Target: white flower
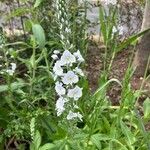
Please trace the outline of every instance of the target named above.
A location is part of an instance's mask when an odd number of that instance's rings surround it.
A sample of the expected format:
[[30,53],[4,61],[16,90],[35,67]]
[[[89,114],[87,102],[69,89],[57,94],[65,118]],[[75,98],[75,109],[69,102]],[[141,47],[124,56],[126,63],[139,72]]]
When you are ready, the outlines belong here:
[[68,71],[65,75],[64,73],[64,77],[62,78],[62,82],[67,85],[70,84],[77,83],[79,80],[78,76],[72,71]]
[[76,67],[74,70],[75,72],[81,76],[84,76],[84,74],[82,70],[80,68]]
[[55,89],[58,95],[65,95],[66,91],[66,89],[64,88],[62,83],[58,81],[55,83]]
[[65,32],[70,33],[71,33],[71,30],[70,29],[66,27],[65,30]]
[[61,52],[58,50],[54,50],[53,54],[54,53],[55,54],[59,54]]
[[71,111],[70,110],[67,116],[67,120],[71,120],[77,117],[77,113],[75,113]]
[[74,98],[74,100],[78,100],[82,95],[82,88],[78,87],[80,86],[75,86],[75,88],[71,89],[68,90],[68,92],[67,96],[71,98]]
[[65,19],[64,21],[64,18],[61,18],[61,22],[64,23]]
[[73,54],[77,59],[79,62],[83,62],[84,60],[84,59],[81,54],[79,50]]
[[123,35],[125,30],[126,29],[122,26],[119,26],[118,28],[119,32],[119,35]]
[[80,108],[75,104],[73,108],[78,109]]
[[65,110],[64,106],[66,101],[65,100],[63,97],[61,97],[57,100],[56,105],[57,116],[60,116],[63,112]]
[[64,64],[62,65],[71,64],[75,62],[76,62],[75,56],[71,54],[68,50],[65,50],[62,55],[61,58],[61,62]]
[[55,54],[54,53],[51,57],[55,60],[59,59],[57,58],[59,57]]
[[50,73],[51,75],[54,80],[55,82],[58,76],[51,72]]
[[7,69],[6,71],[11,77],[14,73],[15,72],[11,69]]
[[53,69],[54,73],[59,76],[63,75],[63,70],[61,66],[61,62],[59,61],[57,61],[54,66]]
[[12,70],[15,71],[16,69],[16,64],[15,63],[11,63]]
[[112,30],[112,32],[113,34],[117,32],[117,28],[114,26]]
[[82,117],[83,117],[79,112],[75,113],[71,111],[70,110],[67,116],[67,120],[71,120],[78,117],[82,122]]
[[80,121],[84,121],[82,119],[83,117],[78,111],[77,116],[80,120]]
[[16,64],[14,63],[10,63],[11,65],[11,69],[7,69],[6,71],[11,77],[13,75],[16,69]]
[[63,41],[65,39],[64,35],[61,34],[60,36]]
[[62,66],[62,64],[60,60],[59,60],[55,62],[55,65],[58,66]]

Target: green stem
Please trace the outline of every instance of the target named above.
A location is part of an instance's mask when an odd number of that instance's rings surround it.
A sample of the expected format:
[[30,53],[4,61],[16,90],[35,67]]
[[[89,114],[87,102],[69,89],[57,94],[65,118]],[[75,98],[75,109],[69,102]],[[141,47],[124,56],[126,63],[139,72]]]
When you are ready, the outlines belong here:
[[36,60],[35,56],[36,54],[35,49],[36,51],[34,44],[33,46],[33,52],[31,57],[33,57],[32,60],[33,58],[32,62],[33,61],[31,66],[30,77],[31,75],[30,82],[30,95],[32,98],[33,93],[33,89],[35,76],[36,70],[36,62],[35,58]]

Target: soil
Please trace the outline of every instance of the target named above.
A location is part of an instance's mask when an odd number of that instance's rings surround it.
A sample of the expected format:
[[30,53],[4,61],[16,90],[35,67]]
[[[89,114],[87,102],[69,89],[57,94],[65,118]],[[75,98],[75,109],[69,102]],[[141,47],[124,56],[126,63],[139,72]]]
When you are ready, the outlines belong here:
[[[94,92],[98,87],[98,82],[100,75],[103,70],[103,63],[102,56],[104,52],[104,50],[101,42],[97,45],[92,43],[89,47],[88,49],[87,60],[86,68],[88,81],[89,81],[89,86],[92,92]],[[129,62],[132,62],[132,58],[134,57],[134,49],[129,47],[130,48],[122,50],[120,53],[117,53],[115,59],[114,59],[110,74],[109,75],[109,79],[113,79],[112,78],[118,79],[121,83],[123,81],[125,74],[129,64]],[[142,106],[144,101],[147,97],[150,97],[149,90],[150,92],[150,82],[145,81],[144,82],[142,77],[138,77],[135,75],[133,75],[130,82],[132,90],[139,90],[141,86],[141,85],[143,81],[143,89],[145,92],[141,96],[138,101],[139,106]],[[121,96],[121,88],[118,84],[114,84],[109,87],[109,89],[107,95],[111,101],[112,103],[112,105],[119,105],[119,103]],[[150,130],[150,122],[146,124],[145,127],[146,130]],[[140,109],[141,114],[143,114],[143,113]]]

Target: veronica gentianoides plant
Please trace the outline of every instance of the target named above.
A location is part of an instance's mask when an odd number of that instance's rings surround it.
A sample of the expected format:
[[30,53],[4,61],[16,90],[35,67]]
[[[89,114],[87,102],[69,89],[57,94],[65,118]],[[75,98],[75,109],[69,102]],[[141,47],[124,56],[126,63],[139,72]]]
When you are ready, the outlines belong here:
[[66,116],[67,120],[72,120],[76,118],[78,118],[82,121],[82,116],[79,111],[79,108],[77,104],[82,95],[82,87],[79,87],[78,84],[80,77],[85,76],[80,68],[80,64],[85,61],[84,60],[79,50],[73,53],[74,46],[70,43],[69,38],[71,35],[71,30],[69,20],[69,10],[68,12],[69,6],[69,2],[66,0],[56,0],[55,6],[57,11],[56,12],[56,18],[59,28],[59,32],[60,42],[62,43],[63,53],[58,50],[54,50],[52,57],[54,60],[53,72],[53,76],[55,81],[55,89],[58,96],[58,98],[56,102],[56,106],[57,116],[59,116],[63,114],[63,113],[67,115]]

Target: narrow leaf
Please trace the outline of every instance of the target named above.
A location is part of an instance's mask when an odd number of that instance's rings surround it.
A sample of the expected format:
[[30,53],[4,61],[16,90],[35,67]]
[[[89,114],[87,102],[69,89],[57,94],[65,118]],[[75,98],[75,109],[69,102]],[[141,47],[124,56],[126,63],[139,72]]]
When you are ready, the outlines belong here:
[[41,3],[43,0],[36,0],[34,6],[34,8],[38,7]]
[[51,143],[48,143],[44,145],[39,148],[39,150],[50,150],[55,148],[56,146],[55,145]]
[[132,43],[140,37],[146,33],[150,31],[150,27],[149,29],[147,29],[137,34],[130,37],[126,40],[121,43],[118,47],[116,51],[117,52],[121,51],[121,50]]
[[132,143],[133,145],[136,141],[136,140],[134,136],[127,126],[125,124],[123,121],[120,121],[121,128],[124,135],[127,137],[129,145],[132,146]]

